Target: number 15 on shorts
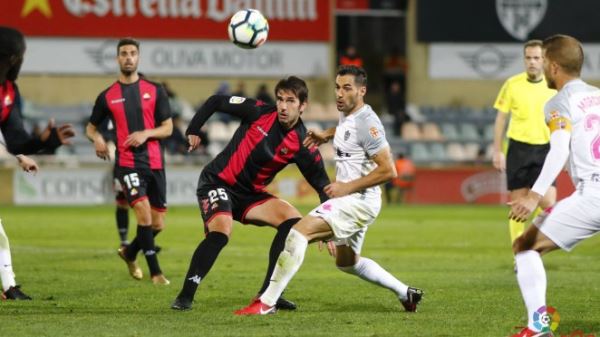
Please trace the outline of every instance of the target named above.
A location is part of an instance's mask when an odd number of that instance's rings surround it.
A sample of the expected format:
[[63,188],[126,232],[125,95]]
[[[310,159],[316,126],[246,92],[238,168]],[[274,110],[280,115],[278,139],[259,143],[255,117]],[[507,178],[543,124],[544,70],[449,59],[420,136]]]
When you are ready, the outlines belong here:
[[140,186],[140,182],[138,174],[134,172],[126,175],[123,177],[123,181],[125,182],[127,189],[132,196],[138,194],[137,186],[138,187]]

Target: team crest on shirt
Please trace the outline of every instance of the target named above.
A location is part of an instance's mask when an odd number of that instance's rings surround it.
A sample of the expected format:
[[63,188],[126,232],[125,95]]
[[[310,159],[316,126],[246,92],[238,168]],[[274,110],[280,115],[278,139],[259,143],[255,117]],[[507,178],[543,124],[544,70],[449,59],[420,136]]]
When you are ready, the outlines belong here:
[[148,93],[144,93],[142,97],[144,100],[148,100],[151,99],[151,95]]
[[243,103],[246,99],[245,97],[233,96],[232,96],[229,101],[230,104],[239,104]]
[[6,95],[4,99],[4,106],[8,106],[12,104],[13,102],[10,96],[11,95]]
[[371,127],[369,130],[369,132],[372,138],[378,138],[379,136],[379,130],[375,127]]
[[207,199],[202,199],[202,207],[203,213],[207,213],[209,209],[209,200]]
[[348,141],[349,138],[351,134],[349,130],[346,130],[344,134],[344,141]]

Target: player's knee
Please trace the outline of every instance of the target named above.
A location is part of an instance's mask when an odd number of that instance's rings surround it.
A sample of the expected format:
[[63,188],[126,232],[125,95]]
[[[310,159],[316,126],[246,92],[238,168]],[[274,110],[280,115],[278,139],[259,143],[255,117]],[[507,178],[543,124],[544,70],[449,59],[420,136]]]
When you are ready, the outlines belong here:
[[207,236],[206,237],[207,242],[211,245],[218,249],[221,249],[227,245],[229,238],[226,234],[216,231],[212,231],[214,232],[209,232]]
[[515,240],[512,245],[513,252],[515,255],[523,251],[528,250],[532,247],[527,247],[527,245],[526,241],[523,236],[523,234],[516,239]]
[[345,273],[352,274],[352,275],[356,275],[356,265],[345,266],[341,266],[337,264],[336,263],[336,267],[341,271]]

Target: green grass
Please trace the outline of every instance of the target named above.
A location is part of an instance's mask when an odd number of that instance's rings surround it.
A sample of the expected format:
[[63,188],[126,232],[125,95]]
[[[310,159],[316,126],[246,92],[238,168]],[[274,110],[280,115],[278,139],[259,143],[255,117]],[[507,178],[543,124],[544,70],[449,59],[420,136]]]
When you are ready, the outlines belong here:
[[[302,268],[290,284],[286,297],[299,303],[299,310],[265,317],[235,317],[232,311],[246,305],[259,287],[266,265],[266,257],[274,230],[236,224],[232,238],[198,292],[193,311],[176,313],[169,308],[180,287],[193,251],[204,235],[198,209],[171,207],[167,217],[168,227],[157,241],[164,247],[160,260],[163,270],[172,283],[170,287],[154,287],[147,278],[137,282],[128,276],[125,266],[116,256],[117,240],[113,209],[109,207],[69,208],[45,208],[41,207],[1,208],[2,221],[11,241],[15,270],[24,290],[36,299],[30,302],[0,301],[0,336],[385,336],[508,336],[515,325],[525,325],[526,316],[514,274],[506,220],[507,209],[500,207],[453,206],[449,207],[402,206],[384,208],[377,222],[369,230],[362,254],[375,260],[406,283],[423,288],[427,294],[417,314],[404,313],[392,293],[338,271],[327,253],[318,251],[316,245],[310,247]],[[581,244],[573,253],[555,252],[544,258],[548,276],[548,304],[556,307],[561,316],[560,333],[565,334],[577,329],[600,334],[600,240],[596,237]]]

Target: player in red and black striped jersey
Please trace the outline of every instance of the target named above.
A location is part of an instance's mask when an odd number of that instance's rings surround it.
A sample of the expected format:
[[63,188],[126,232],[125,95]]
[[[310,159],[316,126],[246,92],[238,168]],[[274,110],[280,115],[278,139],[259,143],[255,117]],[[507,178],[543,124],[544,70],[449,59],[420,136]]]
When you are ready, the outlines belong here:
[[98,96],[86,130],[87,136],[94,143],[97,156],[103,159],[110,159],[105,140],[97,128],[105,118],[110,118],[116,130],[116,139],[115,170],[128,202],[135,212],[138,223],[137,235],[130,245],[119,249],[119,254],[127,264],[131,276],[137,279],[142,279],[142,272],[135,261],[137,253],[141,249],[146,258],[149,267],[152,282],[156,284],[169,284],[159,266],[154,242],[154,238],[164,227],[164,218],[166,211],[166,181],[164,165],[164,150],[161,141],[172,133],[171,111],[164,88],[139,76],[137,69],[139,58],[139,42],[132,39],[121,39],[117,46],[117,56],[121,73],[118,81],[105,90]]
[[[261,293],[266,289],[276,260],[283,248],[286,235],[301,216],[300,212],[289,203],[266,192],[265,188],[287,164],[295,163],[309,183],[319,194],[322,201],[328,199],[323,189],[329,182],[320,153],[316,148],[311,149],[301,146],[307,131],[300,117],[307,105],[308,90],[304,81],[295,76],[280,80],[275,89],[277,106],[267,105],[261,101],[235,96],[211,96],[194,116],[186,132],[191,151],[200,144],[200,129],[212,114],[217,111],[230,114],[241,118],[241,124],[224,150],[204,168],[199,179],[197,194],[207,236],[195,250],[181,291],[172,305],[173,310],[190,310],[197,287],[209,271],[223,247],[227,244],[232,228],[233,219],[245,224],[263,226],[267,225],[278,229],[272,243],[269,256],[269,265]],[[295,309],[295,303],[280,299],[278,303],[280,309]]]
[[[63,144],[69,144],[69,138],[74,136],[73,126],[67,124],[55,127],[52,119],[40,137],[33,137],[25,130],[21,113],[21,99],[16,82],[24,58],[25,48],[25,39],[19,31],[13,28],[0,26],[0,130],[4,137],[7,150],[18,158],[21,167],[28,172],[37,172],[37,164],[31,159],[23,155],[38,153],[41,149],[53,150]],[[4,299],[27,300],[32,298],[23,293],[16,284],[15,278],[12,266],[9,242],[1,223],[0,224],[0,278],[2,285],[0,297]]]

